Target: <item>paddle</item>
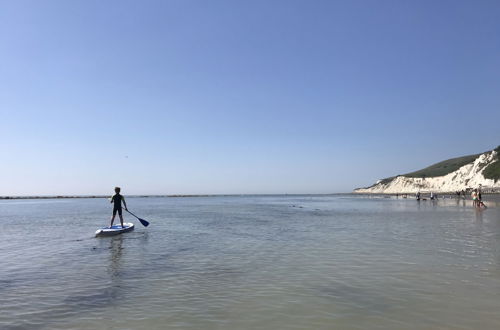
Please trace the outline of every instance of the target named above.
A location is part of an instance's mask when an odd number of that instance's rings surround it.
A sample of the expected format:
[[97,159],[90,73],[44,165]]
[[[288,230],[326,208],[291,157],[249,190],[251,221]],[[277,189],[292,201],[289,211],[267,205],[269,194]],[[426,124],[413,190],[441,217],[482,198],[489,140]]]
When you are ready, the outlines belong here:
[[139,220],[143,226],[147,227],[149,224],[149,222],[145,220],[138,217],[126,209],[125,209],[127,212]]

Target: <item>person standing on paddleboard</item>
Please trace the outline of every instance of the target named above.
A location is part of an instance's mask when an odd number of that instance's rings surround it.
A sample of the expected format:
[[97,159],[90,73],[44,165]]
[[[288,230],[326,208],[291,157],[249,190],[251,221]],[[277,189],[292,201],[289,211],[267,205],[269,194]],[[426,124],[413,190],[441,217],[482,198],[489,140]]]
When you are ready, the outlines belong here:
[[116,213],[118,213],[120,218],[122,228],[124,228],[123,222],[122,209],[122,201],[126,211],[127,209],[126,203],[124,198],[120,193],[121,190],[120,187],[115,187],[115,193],[116,194],[111,197],[110,202],[114,204],[113,208],[113,212],[111,220],[110,229],[113,225],[114,219],[115,219]]

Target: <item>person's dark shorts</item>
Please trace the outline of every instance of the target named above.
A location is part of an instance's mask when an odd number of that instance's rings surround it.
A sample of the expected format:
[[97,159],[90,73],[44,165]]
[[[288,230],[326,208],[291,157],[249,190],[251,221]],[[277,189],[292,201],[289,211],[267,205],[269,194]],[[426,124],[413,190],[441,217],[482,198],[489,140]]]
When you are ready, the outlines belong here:
[[115,216],[117,212],[118,212],[118,213],[121,217],[122,213],[122,208],[120,207],[118,208],[113,208],[113,216]]

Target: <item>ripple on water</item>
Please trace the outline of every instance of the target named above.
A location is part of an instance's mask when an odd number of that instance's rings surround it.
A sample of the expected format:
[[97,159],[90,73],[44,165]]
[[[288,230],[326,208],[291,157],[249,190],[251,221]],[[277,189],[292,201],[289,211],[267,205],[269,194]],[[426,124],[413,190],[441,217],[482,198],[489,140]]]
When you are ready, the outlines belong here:
[[[157,198],[130,198],[130,204],[151,221],[151,225],[117,237],[97,239],[92,237],[95,229],[107,222],[109,210],[97,200],[72,200],[59,204],[0,204],[0,220],[6,229],[0,238],[0,328],[6,329],[208,329],[367,329],[435,328],[492,329],[500,328],[498,293],[500,289],[500,213],[493,207],[479,215],[461,204],[446,201],[431,205],[417,205],[415,201],[390,198],[370,199],[348,196],[270,196],[266,197],[228,197],[181,199]],[[74,237],[74,210],[80,210],[83,223]]]

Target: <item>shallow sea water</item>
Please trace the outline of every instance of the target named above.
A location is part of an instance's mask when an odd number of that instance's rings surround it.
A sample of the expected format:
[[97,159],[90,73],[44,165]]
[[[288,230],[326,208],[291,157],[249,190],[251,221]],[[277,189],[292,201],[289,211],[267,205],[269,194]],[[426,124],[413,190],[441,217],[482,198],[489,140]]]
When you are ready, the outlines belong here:
[[152,223],[147,229],[127,214],[125,220],[135,222],[135,231],[114,237],[94,238],[94,231],[107,224],[111,209],[106,199],[0,200],[0,329],[387,329],[500,329],[500,204],[497,197],[485,196],[489,209],[482,211],[472,209],[470,201],[451,199],[418,202],[412,199],[334,195],[330,196],[246,196],[179,198],[127,198],[131,211]]

